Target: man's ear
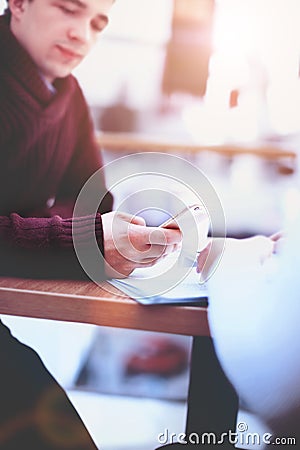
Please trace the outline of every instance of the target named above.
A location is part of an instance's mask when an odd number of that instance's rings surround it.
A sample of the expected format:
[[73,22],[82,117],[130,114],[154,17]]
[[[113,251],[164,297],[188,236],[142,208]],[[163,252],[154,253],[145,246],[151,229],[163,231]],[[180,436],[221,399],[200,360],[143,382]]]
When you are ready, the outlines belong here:
[[16,19],[19,19],[24,11],[24,6],[25,0],[9,0],[9,8],[13,17]]

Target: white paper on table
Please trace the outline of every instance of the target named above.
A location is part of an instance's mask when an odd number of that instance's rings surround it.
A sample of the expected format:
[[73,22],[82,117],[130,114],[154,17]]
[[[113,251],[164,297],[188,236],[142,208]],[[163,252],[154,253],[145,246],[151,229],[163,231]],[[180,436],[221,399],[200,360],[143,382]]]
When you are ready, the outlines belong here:
[[[128,277],[123,279],[116,279],[108,280],[108,282],[128,295],[140,303],[144,305],[174,304],[207,306],[208,291],[206,285],[199,282],[200,276],[196,271],[196,267],[192,266],[184,269],[182,267],[178,270],[177,264],[179,255],[175,253],[162,260],[162,261],[150,268],[143,268],[135,269],[133,273]],[[176,279],[177,270],[179,275]]]

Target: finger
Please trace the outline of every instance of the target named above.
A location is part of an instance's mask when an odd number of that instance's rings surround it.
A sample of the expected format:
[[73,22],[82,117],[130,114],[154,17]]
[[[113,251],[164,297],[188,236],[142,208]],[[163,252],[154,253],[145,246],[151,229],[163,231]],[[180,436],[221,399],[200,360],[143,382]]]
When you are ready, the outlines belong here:
[[166,257],[166,255],[162,255],[162,256],[155,258],[149,258],[142,261],[140,263],[139,267],[142,268],[148,267],[152,267],[162,260]]
[[142,217],[123,212],[118,212],[116,216],[117,218],[125,221],[131,224],[142,226],[146,226],[146,222],[145,221]]
[[201,251],[197,259],[197,273],[201,273],[204,267],[209,255],[211,248],[212,242],[210,241],[208,245]]
[[286,236],[284,231],[282,230],[278,232],[271,235],[270,238],[274,243],[273,246],[273,252],[274,254],[279,253],[282,249],[283,246],[286,241]]
[[158,245],[151,245],[147,244],[137,251],[135,251],[133,256],[140,261],[141,261],[148,258],[156,258],[164,254],[166,250],[166,246]]
[[152,245],[147,245],[144,251],[139,251],[139,258],[142,260],[149,258],[157,258],[161,256],[166,256],[172,253],[174,250],[175,245],[166,245],[168,246],[154,244]]
[[[164,246],[163,250],[164,251],[160,254],[163,256],[167,256],[174,252],[177,248],[178,248],[179,244],[170,244],[172,245],[168,245]],[[162,248],[163,246],[157,246]],[[158,250],[159,252],[159,249]]]
[[286,237],[282,237],[275,241],[274,240],[273,252],[274,254],[279,253],[281,252],[283,247],[287,240],[287,238]]
[[135,225],[142,226],[146,227],[146,222],[144,218],[140,216],[132,216],[130,223]]
[[182,240],[182,234],[180,230],[176,229],[165,229],[157,227],[146,227],[144,231],[145,231],[145,242],[150,243],[148,244],[168,245],[177,244],[181,242]]
[[271,235],[270,238],[271,240],[276,242],[277,241],[280,239],[284,238],[284,233],[281,229],[281,231],[279,231]]

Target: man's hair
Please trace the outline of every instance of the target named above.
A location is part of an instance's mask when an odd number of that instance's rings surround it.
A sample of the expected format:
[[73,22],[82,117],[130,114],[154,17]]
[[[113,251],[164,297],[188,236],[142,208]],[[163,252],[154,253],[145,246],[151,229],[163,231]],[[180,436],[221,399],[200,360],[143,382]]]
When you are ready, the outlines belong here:
[[[8,0],[7,1],[7,6],[5,10],[4,11],[4,15],[6,16],[9,21],[11,17],[11,12],[9,7]],[[117,0],[113,0],[113,4],[115,1]],[[29,0],[31,1],[33,0]]]
[[10,21],[11,13],[9,6],[8,1],[8,0],[7,1],[7,6],[5,10],[4,9],[4,14]]
[[11,16],[11,12],[8,6],[4,11],[4,15],[8,23],[9,21],[10,23]]

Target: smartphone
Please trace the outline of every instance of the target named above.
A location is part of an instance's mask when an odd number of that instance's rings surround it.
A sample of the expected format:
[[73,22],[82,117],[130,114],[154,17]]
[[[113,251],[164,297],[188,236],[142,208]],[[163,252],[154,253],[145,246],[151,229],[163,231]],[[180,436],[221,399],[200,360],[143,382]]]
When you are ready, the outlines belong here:
[[191,219],[191,214],[193,215],[197,223],[200,221],[207,221],[208,219],[207,213],[205,209],[202,205],[197,204],[193,204],[195,205],[188,206],[161,224],[159,227],[171,229],[180,229],[179,225],[182,221]]
[[[191,254],[193,259],[195,258],[195,251],[200,252],[207,244],[207,238],[210,222],[208,214],[205,208],[199,204],[193,204],[195,205],[188,206],[161,224],[160,227],[170,229],[181,229],[185,235],[184,242],[185,253]],[[197,233],[195,230],[195,223],[197,228]]]

